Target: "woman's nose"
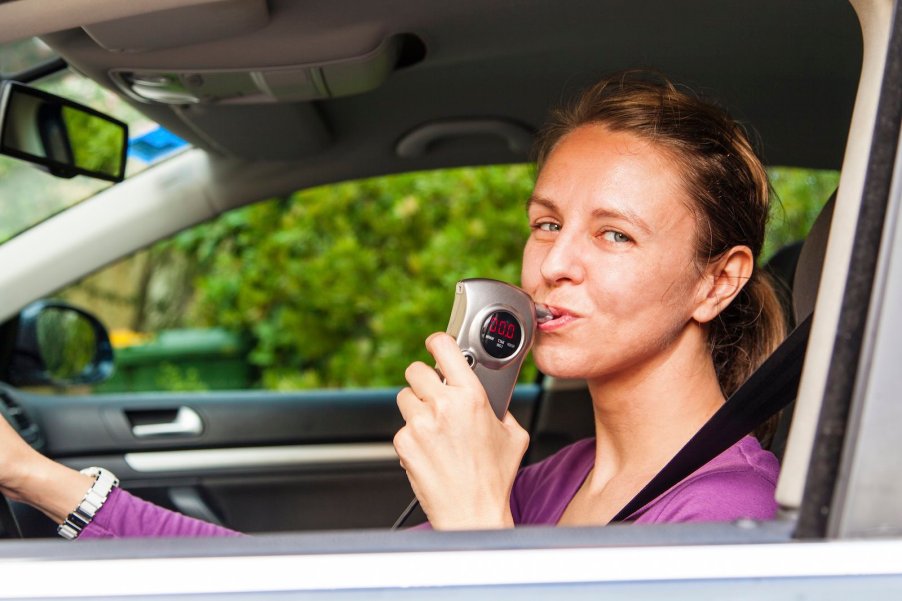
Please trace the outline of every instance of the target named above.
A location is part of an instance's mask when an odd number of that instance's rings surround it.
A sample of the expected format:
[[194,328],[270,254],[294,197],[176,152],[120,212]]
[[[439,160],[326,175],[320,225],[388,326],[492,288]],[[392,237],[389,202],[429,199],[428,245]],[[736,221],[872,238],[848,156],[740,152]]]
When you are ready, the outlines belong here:
[[583,260],[588,249],[583,249],[578,236],[569,235],[562,231],[549,249],[541,264],[541,272],[546,281],[550,283],[556,283],[567,281],[578,283],[582,281],[585,273]]

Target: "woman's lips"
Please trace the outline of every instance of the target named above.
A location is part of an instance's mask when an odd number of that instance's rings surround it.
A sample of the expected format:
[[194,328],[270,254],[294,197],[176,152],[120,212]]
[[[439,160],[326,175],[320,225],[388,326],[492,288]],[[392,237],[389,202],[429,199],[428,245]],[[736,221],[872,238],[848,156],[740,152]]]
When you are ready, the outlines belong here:
[[579,316],[565,309],[549,305],[544,305],[547,314],[541,319],[536,328],[543,332],[550,332],[561,328],[571,323],[579,318]]

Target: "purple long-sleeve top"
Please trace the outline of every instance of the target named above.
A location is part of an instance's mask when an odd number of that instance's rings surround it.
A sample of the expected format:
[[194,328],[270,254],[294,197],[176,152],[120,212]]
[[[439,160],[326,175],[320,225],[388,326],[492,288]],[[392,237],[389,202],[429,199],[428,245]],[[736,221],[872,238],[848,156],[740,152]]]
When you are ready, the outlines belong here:
[[[709,522],[736,520],[742,518],[761,520],[772,519],[777,509],[774,494],[779,467],[774,455],[762,449],[755,438],[747,436],[663,494],[629,517],[637,523]],[[512,513],[516,525],[555,525],[595,464],[595,439],[586,439],[566,447],[551,457],[521,470],[515,481],[511,498]],[[237,532],[176,513],[142,500],[120,489],[116,489],[79,538],[238,536]]]

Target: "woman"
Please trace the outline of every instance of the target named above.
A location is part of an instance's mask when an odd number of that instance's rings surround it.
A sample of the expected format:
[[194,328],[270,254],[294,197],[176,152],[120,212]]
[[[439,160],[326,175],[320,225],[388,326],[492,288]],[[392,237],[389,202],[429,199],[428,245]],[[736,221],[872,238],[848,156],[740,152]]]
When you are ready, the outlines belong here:
[[[538,141],[538,180],[527,208],[532,233],[524,249],[522,287],[537,301],[549,305],[556,318],[539,326],[533,355],[540,370],[555,377],[585,378],[594,404],[596,438],[568,447],[547,461],[516,473],[529,437],[508,413],[503,423],[492,418],[485,395],[450,337],[438,333],[426,341],[449,385],[442,385],[432,369],[419,362],[406,371],[410,387],[399,393],[398,404],[407,423],[394,442],[431,525],[438,528],[495,528],[525,523],[574,525],[607,523],[666,464],[784,337],[783,317],[772,287],[753,267],[762,246],[768,211],[768,183],[765,171],[740,127],[720,111],[666,82],[650,80],[642,74],[628,73],[604,80],[585,92],[572,107],[556,112]],[[777,462],[750,435],[630,518],[638,522],[709,521],[774,517]]]
[[[651,479],[783,338],[783,321],[774,291],[753,267],[762,246],[768,210],[768,178],[741,128],[718,110],[666,82],[641,73],[627,73],[603,80],[585,92],[572,107],[556,112],[538,140],[538,179],[527,209],[532,232],[524,249],[522,286],[535,300],[549,306],[555,318],[541,325],[533,352],[538,365],[546,375],[587,379],[594,409],[596,437],[567,447],[546,461],[518,471],[529,437],[509,414],[497,421],[476,378],[451,337],[435,333],[425,341],[447,381],[443,384],[433,368],[417,361],[406,370],[409,386],[398,394],[398,404],[406,423],[394,440],[401,462],[433,528],[506,528],[518,524],[605,524]],[[773,496],[778,465],[750,435],[632,516],[637,522],[706,521],[772,517],[776,509]],[[32,504],[61,524],[100,479],[65,468],[33,452],[3,423],[0,489],[6,496]],[[80,536],[226,535],[234,532],[169,512],[114,489]]]

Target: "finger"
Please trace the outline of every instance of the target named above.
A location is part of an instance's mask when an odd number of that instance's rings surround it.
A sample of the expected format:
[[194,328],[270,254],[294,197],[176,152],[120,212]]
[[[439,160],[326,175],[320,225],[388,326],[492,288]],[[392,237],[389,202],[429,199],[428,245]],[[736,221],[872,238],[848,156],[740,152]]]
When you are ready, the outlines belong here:
[[447,384],[454,386],[463,386],[467,387],[482,386],[454,339],[450,335],[443,333],[435,333],[427,338],[426,343],[427,350],[433,355],[439,368],[444,376]]
[[424,363],[419,361],[410,364],[405,372],[405,377],[410,387],[419,398],[426,402],[437,397],[442,392],[444,385],[440,376],[434,368],[430,367]]
[[528,432],[520,426],[520,425],[510,412],[507,412],[502,419],[503,424],[511,436],[511,440],[518,444],[520,449],[521,455],[525,452],[528,446],[530,438]]
[[510,411],[505,413],[502,419],[502,423],[509,428],[513,428],[522,429],[518,421],[514,417]]
[[519,423],[509,411],[505,413],[502,419],[502,423],[505,428],[510,432],[515,433],[522,433],[528,437],[528,433]]
[[402,418],[406,422],[410,421],[411,417],[415,415],[419,412],[425,409],[423,402],[413,391],[410,387],[406,387],[398,393],[396,399]]

